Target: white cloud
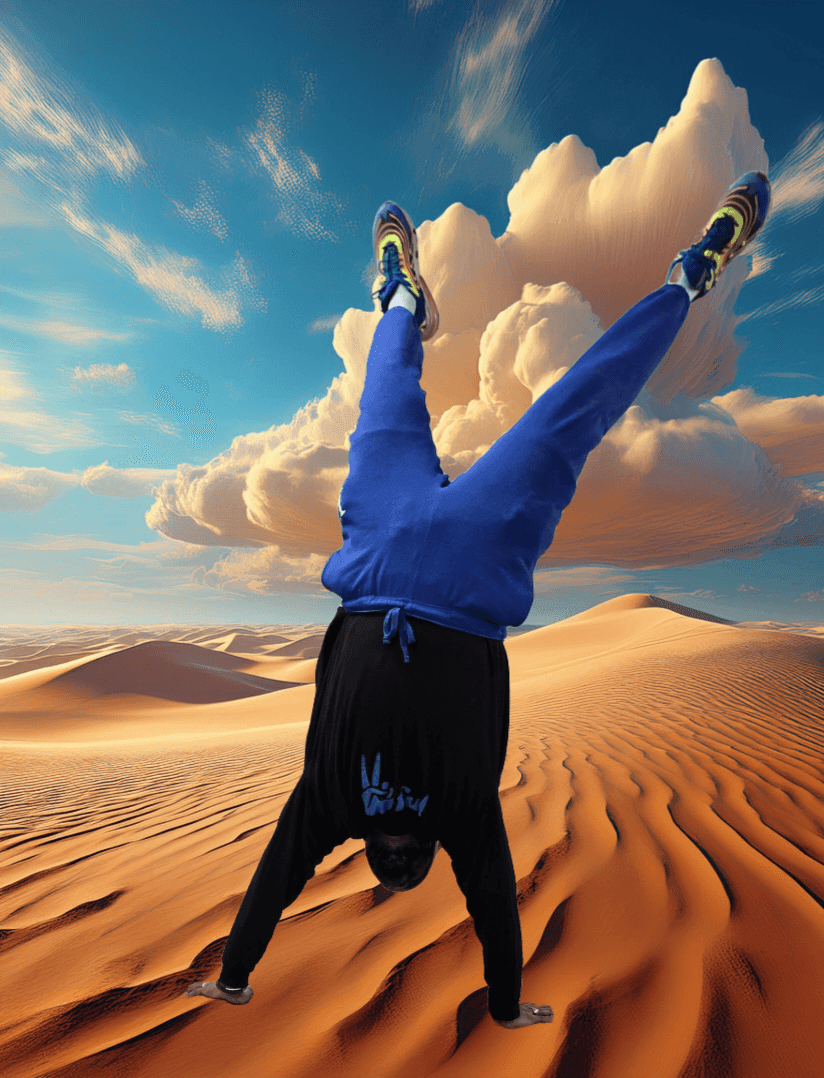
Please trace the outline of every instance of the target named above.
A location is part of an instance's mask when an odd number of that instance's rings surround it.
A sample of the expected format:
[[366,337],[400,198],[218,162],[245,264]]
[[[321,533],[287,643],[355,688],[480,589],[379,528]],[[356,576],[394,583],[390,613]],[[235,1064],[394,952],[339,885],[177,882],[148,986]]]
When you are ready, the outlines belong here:
[[[38,170],[42,168],[42,178],[53,183],[62,173],[80,181],[103,171],[118,181],[129,179],[144,163],[139,152],[116,123],[107,119],[92,105],[82,100],[78,91],[46,69],[45,64],[21,45],[6,29],[0,26],[0,121],[28,147],[39,147],[53,155],[51,159],[29,155],[28,162]],[[22,163],[23,155],[14,155]]]
[[537,33],[556,0],[516,0],[494,16],[486,18],[474,13],[458,37],[456,45],[451,94],[455,109],[450,125],[457,131],[464,144],[469,147],[507,131],[518,114],[518,104],[525,71],[528,46]]
[[[353,228],[345,216],[345,206],[338,197],[323,188],[319,166],[301,147],[293,144],[287,137],[293,122],[291,117],[294,107],[285,94],[267,87],[259,94],[260,112],[254,130],[245,133],[244,142],[252,160],[268,174],[279,208],[276,220],[298,236],[319,241],[339,242],[337,228]],[[309,75],[304,77],[304,100],[300,108],[305,108],[313,91],[314,79]]]
[[230,591],[257,594],[313,590],[325,564],[326,559],[318,554],[308,557],[292,557],[275,546],[250,553],[240,553],[232,551],[210,569],[199,567],[191,575],[191,582]]
[[[524,85],[532,56],[540,54],[540,76],[545,95],[551,96],[554,85],[562,76],[555,47],[546,34],[539,43],[538,36],[560,6],[559,0],[506,0],[498,5],[468,4],[461,9],[466,21],[455,37],[443,76],[437,84],[430,84],[418,101],[411,103],[410,124],[396,150],[407,155],[415,187],[422,193],[442,190],[454,179],[487,187],[511,177],[512,166],[519,167],[536,155],[535,121],[541,104],[529,104]],[[416,23],[418,9],[411,9]]]
[[219,165],[224,172],[231,168],[234,154],[230,147],[218,141],[210,136],[207,140],[211,160]]
[[126,390],[133,388],[136,383],[136,378],[133,370],[125,363],[121,363],[116,367],[111,364],[94,364],[87,368],[75,367],[72,380],[77,383],[93,386],[100,385],[108,385],[119,389]]
[[752,266],[748,279],[763,275],[771,270],[779,258],[783,256],[783,252],[779,252],[774,250],[768,251],[765,245],[764,238],[759,235],[751,244],[747,250]]
[[[33,539],[22,541],[0,541],[0,549],[17,550],[40,554],[82,552],[88,561],[125,570],[131,567],[141,570],[140,580],[142,593],[147,579],[145,573],[168,563],[178,564],[203,559],[211,560],[215,555],[206,548],[165,539],[135,544],[118,543],[102,540],[95,536],[75,535],[51,535],[39,533]],[[21,570],[0,570],[0,576],[10,582],[19,572],[21,579],[51,579],[50,575]],[[114,557],[93,557],[98,553],[114,554]]]
[[[81,419],[55,415],[40,407],[45,398],[30,385],[25,374],[13,365],[9,353],[0,352],[0,441],[7,441],[40,455],[66,449],[98,445],[101,439]],[[47,469],[33,469],[34,472],[44,472],[58,476]],[[40,495],[33,495],[36,508]],[[41,486],[39,481],[33,485],[38,491]],[[28,501],[29,495],[25,494],[24,500]]]
[[814,395],[791,398],[760,397],[748,386],[713,398],[711,403],[720,407],[731,416],[743,437],[758,445],[782,476],[799,476],[816,472],[824,472],[824,395]]
[[81,420],[56,416],[43,412],[17,409],[3,412],[0,416],[0,437],[37,454],[44,455],[72,448],[82,448],[99,446],[100,436]]
[[[341,402],[332,408],[323,403],[303,408],[294,421],[263,434],[235,438],[230,449],[204,467],[179,466],[176,478],[162,483],[157,500],[145,517],[148,526],[170,537],[204,545],[264,547],[276,543],[285,555],[303,556],[321,533],[327,546],[334,543],[338,527],[336,479],[341,484],[345,475],[347,455],[343,448],[311,440],[310,429],[320,432],[337,418]],[[304,426],[300,438],[288,438],[288,430]],[[316,419],[305,422],[313,412]]]
[[129,340],[129,334],[106,331],[76,324],[70,322],[44,319],[36,320],[5,316],[0,318],[0,325],[19,333],[31,336],[57,341],[74,346],[86,346],[105,341],[122,342]]
[[[770,175],[771,189],[771,207],[767,224],[748,249],[753,262],[750,278],[766,273],[783,253],[775,248],[773,229],[775,222],[792,223],[816,212],[824,200],[824,123],[818,122],[806,129],[790,152],[775,167]],[[755,312],[748,317],[758,317]],[[778,313],[770,310],[766,313]]]
[[335,315],[315,319],[308,327],[309,333],[317,333],[328,332],[334,329],[342,317],[342,313]]
[[93,221],[83,214],[78,207],[63,201],[59,209],[71,227],[105,251],[127,270],[136,282],[152,293],[161,304],[186,316],[200,315],[203,328],[214,330],[237,329],[245,323],[242,314],[243,299],[256,309],[266,311],[266,302],[255,295],[251,270],[238,251],[233,262],[221,271],[222,287],[212,288],[199,273],[203,269],[198,259],[179,255],[161,246],[150,247],[135,235],[123,232],[105,221]]
[[[204,572],[216,555],[213,551],[168,540],[123,544],[105,541],[93,536],[79,535],[50,535],[40,533],[31,540],[0,542],[0,548],[39,554],[39,563],[55,567],[53,571],[31,571],[17,568],[0,570],[0,596],[8,621],[13,621],[15,610],[30,610],[33,600],[41,608],[58,599],[87,614],[95,606],[103,607],[113,601],[145,600],[155,597],[163,604],[174,603],[175,599],[193,593],[200,599],[226,599],[222,593],[195,583],[191,579],[199,569]],[[84,578],[90,572],[99,574],[99,578]],[[194,562],[207,562],[196,568]]]
[[819,285],[814,287],[803,289],[764,304],[747,313],[746,317],[751,320],[781,313],[788,310],[820,305],[824,299],[824,285]]
[[107,461],[102,464],[87,468],[80,477],[80,485],[92,493],[103,496],[127,499],[154,494],[161,483],[174,477],[177,470],[140,468],[118,469],[110,467]]
[[789,154],[776,166],[772,179],[773,184],[771,214],[774,220],[782,215],[788,223],[797,221],[816,212],[824,201],[824,122],[819,121],[807,128]]
[[32,551],[104,551],[128,554],[138,550],[151,557],[178,545],[166,540],[159,540],[148,542],[141,542],[137,545],[118,543],[104,540],[91,536],[63,534],[59,535],[36,533],[38,537],[30,540],[0,541],[0,547]]
[[[75,411],[68,414],[55,414],[47,405],[47,397],[30,383],[30,376],[15,364],[10,353],[0,352],[0,438],[38,454],[46,454],[70,448],[90,447],[105,444],[94,430],[85,423],[89,414]],[[135,373],[125,364],[110,365],[93,365],[88,368],[75,367],[70,382],[78,393],[81,386],[96,388],[106,386],[125,391],[135,386]],[[124,422],[153,426],[165,433],[179,435],[176,430],[154,416],[142,416],[124,412],[119,415]]]
[[[83,98],[83,91],[49,71],[46,63],[30,53],[0,26],[0,120],[20,144],[0,151],[0,162],[22,182],[33,183],[45,208],[104,251],[163,306],[189,317],[199,316],[205,329],[224,332],[244,325],[243,309],[266,311],[266,302],[257,295],[249,263],[237,252],[234,260],[220,271],[214,284],[198,260],[149,243],[103,219],[87,205],[85,192],[101,173],[118,182],[127,182],[147,166],[139,151],[115,122],[109,120]],[[211,203],[212,195],[203,182],[200,196],[190,211],[176,202],[180,212],[195,225],[202,221],[222,239],[227,228]],[[94,338],[93,331],[76,331],[68,324],[51,324],[53,335],[70,343],[86,343]]]
[[42,336],[65,343],[75,345],[87,345],[104,341],[114,341],[123,342],[129,339],[128,334],[110,332],[58,321],[44,321],[30,328]]
[[30,513],[40,510],[70,490],[79,486],[96,495],[125,499],[155,495],[160,484],[176,476],[176,469],[142,468],[114,469],[107,462],[90,467],[81,472],[63,473],[42,467],[17,467],[0,463],[0,511],[21,511]]
[[3,407],[3,411],[0,415],[6,414],[9,409],[14,407],[14,403],[37,395],[26,384],[23,374],[10,365],[11,361],[7,357],[9,353],[0,353],[3,357],[3,366],[0,370],[0,402]]
[[28,574],[15,578],[15,575],[0,577],[0,596],[4,601],[4,608],[12,613],[15,609],[12,604],[16,600],[27,605],[38,600],[53,601],[60,599],[76,604],[76,609],[87,610],[93,604],[106,604],[119,599],[129,599],[133,597],[131,591],[104,581],[82,580],[75,577],[66,577],[58,580],[51,578],[46,574]]
[[224,242],[228,236],[228,227],[225,221],[215,206],[215,194],[201,178],[199,182],[200,193],[190,209],[177,200],[171,200],[180,215],[197,231],[203,228]]
[[161,433],[177,437],[181,437],[179,430],[163,420],[152,414],[141,414],[132,412],[120,411],[117,420],[135,425],[147,426],[151,427]]
[[57,472],[47,468],[15,467],[0,464],[0,511],[36,512],[64,494],[68,489],[77,486],[78,480],[75,476]]
[[600,595],[610,593],[613,588],[617,591],[623,590],[623,585],[629,582],[637,583],[635,576],[630,573],[622,573],[611,569],[598,566],[572,566],[565,568],[544,569],[535,572],[534,585],[535,595],[557,596],[564,591],[580,592],[585,591]]
[[49,223],[48,219],[43,213],[39,211],[35,204],[10,182],[6,176],[0,175],[0,227],[4,228],[11,227],[43,227]]

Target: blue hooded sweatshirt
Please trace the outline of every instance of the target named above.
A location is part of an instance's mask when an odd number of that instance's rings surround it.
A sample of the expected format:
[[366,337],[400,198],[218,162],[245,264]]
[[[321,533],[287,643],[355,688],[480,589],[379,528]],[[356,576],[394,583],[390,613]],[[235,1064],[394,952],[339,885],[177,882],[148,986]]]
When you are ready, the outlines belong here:
[[344,542],[323,567],[322,586],[338,595],[346,612],[387,611],[383,641],[390,642],[398,632],[406,662],[414,639],[406,613],[452,628],[504,641],[508,627],[524,623],[533,603],[533,574],[538,559],[550,546],[562,514],[572,498],[588,455],[634,400],[671,345],[689,311],[689,297],[681,286],[668,283],[632,307],[464,473],[452,481],[443,473],[431,434],[431,422],[420,383],[423,355],[420,333],[411,314],[402,307],[390,308],[378,324],[369,355],[358,423],[350,441],[349,474],[341,490],[338,508]]

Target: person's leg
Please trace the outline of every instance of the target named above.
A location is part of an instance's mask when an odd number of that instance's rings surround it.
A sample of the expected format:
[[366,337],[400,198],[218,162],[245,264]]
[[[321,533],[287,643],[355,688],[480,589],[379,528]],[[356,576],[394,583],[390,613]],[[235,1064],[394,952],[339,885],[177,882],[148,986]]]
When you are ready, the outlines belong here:
[[[437,306],[419,269],[416,228],[408,214],[397,204],[388,200],[380,207],[373,222],[372,237],[376,266],[383,282],[375,296],[384,312],[373,337],[367,363],[358,424],[350,439],[349,474],[341,492],[341,520],[349,498],[354,508],[370,497],[375,476],[382,476],[381,496],[384,500],[396,491],[399,502],[416,502],[416,487],[446,484],[448,478],[442,473],[431,433],[431,422],[420,383],[423,359],[423,344],[437,333],[439,318]],[[385,482],[397,476],[397,483]]]
[[440,496],[454,501],[458,513],[464,501],[485,507],[503,520],[529,517],[537,544],[546,543],[535,555],[537,559],[551,541],[541,528],[544,520],[553,532],[561,513],[575,493],[577,479],[590,452],[598,445],[612,425],[625,413],[671,346],[691,306],[686,290],[678,284],[666,284],[637,303],[606,331],[558,382],[545,391],[513,426],[464,474],[458,477]]
[[350,440],[349,473],[341,492],[341,506],[345,511],[347,498],[368,495],[376,475],[397,475],[398,497],[408,498],[409,487],[429,483],[444,485],[448,481],[441,469],[431,432],[431,420],[420,383],[423,359],[421,333],[413,315],[400,304],[389,308],[378,323],[369,353],[358,422]]

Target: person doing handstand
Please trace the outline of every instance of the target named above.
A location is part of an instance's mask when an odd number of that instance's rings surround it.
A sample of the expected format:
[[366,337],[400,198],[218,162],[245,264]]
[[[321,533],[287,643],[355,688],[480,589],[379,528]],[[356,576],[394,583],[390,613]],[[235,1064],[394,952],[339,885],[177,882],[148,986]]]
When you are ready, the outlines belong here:
[[[263,955],[281,917],[329,852],[348,838],[364,838],[367,863],[378,881],[392,892],[408,891],[423,882],[440,847],[446,851],[481,945],[490,1016],[509,1030],[553,1019],[552,1008],[520,1001],[523,959],[516,880],[498,793],[509,735],[509,670],[504,643],[508,626],[522,625],[533,603],[533,570],[548,548],[589,454],[630,406],[674,341],[692,303],[709,292],[728,263],[750,242],[766,220],[771,194],[767,177],[758,172],[745,174],[731,187],[696,244],[675,256],[663,285],[632,307],[465,472],[452,481],[441,471],[421,382],[424,343],[438,332],[439,312],[419,268],[416,231],[407,213],[392,201],[381,206],[373,224],[373,249],[383,283],[376,294],[383,312],[370,347],[357,427],[351,437],[348,474],[338,504],[343,543],[323,567],[322,584],[343,600],[324,637],[316,666],[314,703],[306,740],[303,773],[288,800],[248,887],[226,942],[219,980],[192,984],[187,993],[245,1005],[254,993],[247,979]],[[668,280],[680,261],[679,280]]]

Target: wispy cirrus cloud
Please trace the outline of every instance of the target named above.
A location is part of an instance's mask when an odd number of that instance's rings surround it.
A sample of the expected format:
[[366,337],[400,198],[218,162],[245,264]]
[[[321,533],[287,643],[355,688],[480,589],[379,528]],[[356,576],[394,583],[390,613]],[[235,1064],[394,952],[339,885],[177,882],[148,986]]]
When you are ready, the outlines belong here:
[[61,321],[46,321],[37,323],[37,329],[42,336],[65,343],[76,345],[86,345],[106,341],[128,341],[128,334],[116,333]]
[[[771,170],[770,179],[772,188],[770,214],[765,228],[747,249],[753,259],[750,280],[768,271],[783,253],[774,246],[772,227],[779,218],[782,224],[794,223],[816,212],[824,199],[824,122],[818,121],[807,128],[787,155]],[[815,300],[805,301],[799,292],[800,302],[789,303],[789,307],[807,305]],[[755,312],[745,317],[758,317]],[[771,310],[765,313],[778,313]]]
[[87,385],[93,387],[101,385],[112,386],[119,389],[125,390],[133,388],[136,383],[136,378],[133,370],[125,363],[121,363],[116,367],[111,364],[94,364],[87,368],[75,367],[71,380],[78,385]]
[[260,111],[254,129],[244,135],[244,144],[254,163],[263,168],[270,178],[279,209],[276,221],[303,238],[339,242],[338,229],[343,228],[353,230],[354,226],[346,217],[346,205],[335,195],[323,187],[319,165],[305,150],[291,141],[288,135],[296,121],[295,112],[302,114],[310,103],[314,93],[314,76],[305,73],[303,99],[297,109],[286,95],[272,88],[265,88],[259,95]]
[[[38,454],[111,444],[85,423],[89,413],[75,411],[59,414],[50,406],[50,398],[33,384],[29,373],[21,370],[13,353],[0,351],[0,442],[6,441]],[[72,485],[76,480],[48,469],[16,469],[0,467],[0,487],[20,481],[19,492],[0,496],[0,508],[41,507],[62,494],[67,484]],[[98,364],[85,368],[76,366],[72,372],[62,367],[59,372],[77,394],[87,389],[105,388],[126,391],[136,386],[136,375],[126,364],[113,365]],[[180,437],[179,430],[157,416],[120,411],[118,421],[155,429],[164,434]]]
[[141,414],[133,412],[125,412],[121,411],[118,416],[118,421],[141,426],[148,426],[156,430],[161,433],[180,437],[179,430],[157,416],[150,414]]
[[[30,539],[0,542],[6,562],[20,561],[20,555],[37,555],[37,565],[47,566],[46,571],[31,571],[19,565],[0,566],[0,602],[7,615],[6,626],[18,620],[14,612],[50,608],[52,603],[63,600],[66,610],[82,609],[85,616],[114,602],[131,603],[143,596],[165,603],[178,601],[202,589],[184,578],[181,583],[181,572],[191,574],[195,567],[204,572],[219,555],[219,551],[168,540],[141,542],[134,544],[110,542],[89,534],[56,535],[36,532]],[[213,592],[218,601],[231,601],[231,596]],[[118,621],[116,613],[110,619]]]
[[0,325],[19,333],[81,347],[104,342],[126,342],[130,334],[113,332],[62,320],[43,319],[37,320],[6,316],[0,318]]
[[819,121],[807,128],[793,148],[774,170],[771,214],[775,217],[783,215],[788,222],[794,222],[816,212],[824,199],[824,122]]
[[24,194],[4,176],[0,175],[0,227],[22,227],[33,228],[42,227],[48,224],[48,220]]
[[[442,83],[427,86],[426,95],[415,107],[420,118],[404,135],[404,144],[397,149],[408,156],[415,186],[421,193],[442,189],[459,175],[465,185],[468,171],[479,185],[511,182],[513,169],[521,171],[539,150],[533,124],[541,104],[534,100],[528,107],[524,89],[531,56],[538,51],[538,35],[545,27],[548,17],[560,9],[562,0],[506,0],[491,12],[479,1],[465,6],[466,22],[455,38]],[[546,94],[551,93],[553,83],[562,78],[560,53],[540,43],[542,85]],[[475,167],[468,170],[466,161],[471,157]],[[422,6],[412,7],[416,18]]]
[[187,207],[182,203],[176,200],[171,200],[180,215],[196,230],[204,229],[224,242],[228,237],[228,226],[215,205],[216,195],[208,186],[202,178],[199,182],[199,194],[191,207]]
[[343,313],[339,314],[315,319],[308,327],[308,332],[313,333],[319,333],[332,331],[339,322],[343,316]]
[[[25,195],[48,212],[108,254],[139,285],[151,293],[160,304],[188,317],[199,317],[204,328],[221,332],[242,326],[244,309],[267,310],[266,302],[257,296],[250,267],[238,251],[233,261],[215,274],[215,282],[198,260],[141,240],[138,236],[101,219],[89,205],[86,194],[90,184],[104,174],[117,183],[128,183],[150,168],[141,153],[118,124],[103,115],[63,73],[59,77],[34,50],[27,49],[6,29],[0,26],[0,120],[18,144],[0,150],[0,161]],[[204,224],[222,240],[228,235],[227,226],[216,210],[206,184],[191,209],[175,202],[179,212],[195,226]]]
[[7,128],[27,146],[36,146],[52,155],[35,157],[28,162],[38,168],[41,179],[56,186],[69,175],[79,181],[104,172],[115,180],[125,180],[133,176],[144,162],[139,151],[116,123],[105,117],[91,103],[84,101],[79,90],[69,85],[65,76],[58,78],[38,56],[27,51],[4,27],[0,26],[0,118]]
[[517,0],[495,16],[485,18],[472,15],[456,40],[450,96],[455,108],[449,127],[455,130],[466,147],[473,147],[483,141],[511,143],[510,127],[519,116],[519,96],[526,70],[528,46],[541,28],[547,15],[558,0]]
[[[97,446],[101,441],[100,437],[79,418],[54,414],[45,407],[45,397],[29,383],[27,375],[16,366],[9,353],[0,352],[0,441],[6,441],[36,453],[43,454],[67,449]],[[3,469],[0,475],[8,475],[8,469]],[[0,510],[5,506],[0,495]],[[63,480],[54,480],[59,485]],[[40,487],[39,479],[35,486]]]
[[761,306],[743,316],[751,320],[781,313],[788,310],[821,305],[824,300],[824,284],[814,287],[797,291]]
[[200,316],[203,328],[221,331],[242,326],[244,302],[255,309],[266,312],[267,302],[255,294],[253,274],[248,263],[238,251],[234,260],[219,273],[220,284],[212,288],[205,280],[206,272],[198,259],[178,254],[159,245],[149,245],[133,233],[127,233],[102,220],[94,221],[84,214],[78,205],[65,201],[59,207],[61,214],[74,229],[108,254],[163,305],[186,316]]
[[77,476],[79,485],[90,492],[102,496],[124,499],[129,499],[155,493],[157,488],[164,481],[175,477],[176,469],[127,468],[121,469],[111,467],[107,460],[101,464],[90,467]]
[[[112,552],[130,556],[137,550],[148,556],[154,556],[160,553],[173,551],[177,554],[182,553],[186,550],[185,546],[168,540],[141,541],[137,544],[127,544],[103,540],[95,536],[85,535],[58,535],[34,532],[35,538],[24,540],[0,541],[0,547],[8,549],[47,551],[70,551],[75,550]],[[189,547],[189,554],[201,549],[197,547]]]
[[586,590],[598,595],[608,594],[611,590],[620,591],[627,582],[634,581],[640,591],[645,585],[631,573],[621,572],[611,568],[599,566],[569,566],[569,567],[537,571],[534,578],[535,595],[554,595],[565,590],[575,591]]

